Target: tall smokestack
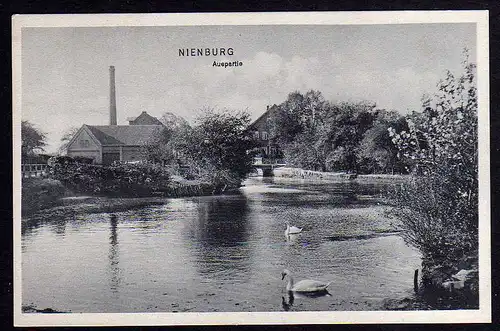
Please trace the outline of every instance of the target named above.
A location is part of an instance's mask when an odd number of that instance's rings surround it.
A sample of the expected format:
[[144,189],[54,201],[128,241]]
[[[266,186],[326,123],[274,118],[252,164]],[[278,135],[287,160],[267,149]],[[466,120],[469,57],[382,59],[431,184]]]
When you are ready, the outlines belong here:
[[114,66],[110,66],[109,71],[110,69],[110,120],[109,124],[112,125],[117,125],[116,101],[115,80],[115,68]]

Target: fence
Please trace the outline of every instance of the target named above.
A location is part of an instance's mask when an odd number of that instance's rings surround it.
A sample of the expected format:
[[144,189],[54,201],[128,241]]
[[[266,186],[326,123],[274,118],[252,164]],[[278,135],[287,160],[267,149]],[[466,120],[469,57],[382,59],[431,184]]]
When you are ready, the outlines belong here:
[[48,175],[49,171],[49,166],[46,164],[22,164],[21,166],[22,176],[23,178],[38,177],[45,177]]

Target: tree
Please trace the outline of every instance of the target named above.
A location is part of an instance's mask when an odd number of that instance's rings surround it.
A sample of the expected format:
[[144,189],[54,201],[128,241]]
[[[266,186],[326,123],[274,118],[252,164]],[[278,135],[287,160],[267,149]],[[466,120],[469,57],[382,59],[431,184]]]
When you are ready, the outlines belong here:
[[61,138],[61,144],[59,148],[58,149],[59,154],[63,155],[67,153],[67,148],[69,143],[73,137],[77,132],[80,129],[76,127],[70,127],[70,128],[66,130]]
[[31,123],[29,121],[23,120],[21,123],[21,136],[22,144],[21,151],[23,157],[30,156],[34,156],[38,152],[43,151],[46,144],[46,136],[43,132],[38,129]]
[[299,134],[294,141],[286,145],[284,149],[285,159],[288,164],[300,167],[305,169],[325,171],[325,158],[320,140],[314,132],[304,132],[306,133]]
[[271,136],[276,138],[280,144],[285,145],[293,142],[298,135],[306,132],[310,134],[314,131],[317,124],[320,123],[325,113],[328,109],[328,102],[325,101],[322,94],[318,91],[311,90],[303,94],[297,91],[290,93],[285,101],[278,106],[278,110],[273,113],[270,118],[271,132]]
[[285,101],[279,105],[277,110],[270,116],[271,137],[275,138],[284,154],[286,162],[291,165],[308,169],[321,170],[325,171],[325,151],[320,135],[323,122],[326,115],[330,109],[330,105],[319,91],[310,90],[303,94],[297,91],[290,93]]
[[327,153],[326,160],[326,167],[330,170],[344,170],[358,172],[358,156],[357,158],[358,147],[366,131],[371,128],[373,122],[375,117],[375,104],[367,103],[348,103],[344,102],[333,106],[324,120],[322,138]]
[[143,148],[143,153],[146,159],[154,163],[158,163],[172,167],[174,171],[179,171],[180,159],[181,158],[179,145],[183,144],[182,142],[188,134],[191,128],[188,122],[182,117],[169,112],[165,112],[160,119],[164,127],[163,129],[158,131]]
[[457,78],[451,72],[447,72],[446,78],[439,82],[437,93],[433,96],[424,98],[423,111],[418,122],[408,121],[409,130],[397,131],[392,127],[389,131],[394,143],[398,149],[400,157],[411,160],[415,164],[413,180],[399,189],[395,195],[395,212],[400,217],[404,230],[404,237],[407,242],[420,250],[424,257],[424,272],[437,266],[444,266],[455,272],[458,264],[465,257],[477,261],[478,235],[478,203],[477,96],[475,77],[475,64],[469,62],[467,52],[463,64],[464,72]]
[[256,146],[250,134],[246,129],[250,123],[250,117],[248,113],[242,112],[216,111],[212,109],[207,109],[196,119],[196,124],[191,130],[185,131],[184,139],[177,140],[176,147],[188,161],[195,177],[205,179],[217,185],[226,186],[230,184],[236,186],[240,184],[241,180],[250,172],[252,167],[253,155],[247,152]]
[[389,128],[393,128],[398,131],[408,130],[408,126],[405,118],[395,111],[378,110],[376,114],[371,128],[367,130],[359,144],[357,152],[357,162],[361,167],[363,172],[373,173],[375,172],[384,173],[405,172],[405,163],[397,157],[398,153],[398,149],[393,143],[388,131]]
[[181,130],[181,129],[189,127],[189,125],[188,121],[181,116],[176,115],[170,112],[166,112],[161,116],[160,121],[166,128],[171,130],[172,131]]
[[172,146],[172,139],[175,133],[173,130],[165,127],[161,130],[156,131],[146,144],[142,146],[142,154],[144,155],[145,159],[153,163],[157,163],[165,165],[169,164],[171,165],[175,164],[175,154],[174,150]]
[[370,103],[363,102],[359,103],[346,103],[332,104],[326,101],[319,91],[311,90],[304,94],[297,91],[289,94],[286,100],[277,107],[270,117],[271,135],[279,144],[284,153],[286,162],[292,166],[321,171],[337,170],[358,171],[358,147],[366,131],[370,129],[376,116],[375,105]]

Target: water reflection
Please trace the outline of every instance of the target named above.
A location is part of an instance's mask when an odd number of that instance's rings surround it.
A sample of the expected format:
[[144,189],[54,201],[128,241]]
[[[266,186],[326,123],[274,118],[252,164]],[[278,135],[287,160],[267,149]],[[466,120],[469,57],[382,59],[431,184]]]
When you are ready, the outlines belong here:
[[[381,300],[387,297],[396,298],[413,289],[413,272],[420,259],[419,254],[405,246],[402,239],[393,235],[371,235],[379,230],[389,229],[389,221],[371,194],[376,188],[344,184],[311,184],[289,181],[274,182],[249,180],[241,195],[232,195],[168,199],[162,206],[140,200],[142,208],[128,210],[108,208],[108,204],[119,203],[113,198],[99,200],[99,211],[103,205],[109,213],[93,213],[73,206],[49,210],[23,221],[23,303],[75,312],[116,312],[185,311],[201,312],[224,311],[311,311],[379,309]],[[330,289],[333,296],[312,297],[286,291],[278,276],[282,268],[288,268],[298,275],[313,279],[334,280]],[[300,234],[284,237],[285,220],[305,230]]]
[[109,259],[110,281],[110,288],[112,292],[117,293],[121,280],[119,264],[118,233],[117,235],[118,217],[114,214],[110,214],[110,231],[109,242],[110,244],[108,257]]
[[196,240],[207,246],[236,246],[248,240],[246,213],[247,215],[247,200],[242,196],[235,196],[230,198],[226,197],[224,198],[216,197],[209,199],[202,199],[198,205],[198,214],[196,227],[192,229]]
[[288,294],[286,300],[284,296],[282,296],[282,306],[285,311],[289,311],[293,305],[294,301],[294,297],[293,292],[288,292]]
[[282,296],[282,307],[284,311],[289,311],[292,307],[295,301],[295,298],[304,299],[310,299],[314,300],[314,299],[323,297],[327,296],[331,296],[331,295],[326,289],[325,291],[315,292],[296,292],[288,291],[287,295],[286,296]]
[[299,238],[300,234],[287,234],[289,235],[285,235],[286,240],[288,244],[293,245],[297,243]]
[[250,249],[248,245],[249,237],[247,213],[248,214],[247,200],[242,195],[235,195],[233,196],[207,197],[200,198],[198,202],[197,213],[196,217],[192,218],[188,226],[188,232],[191,251],[198,263],[196,264],[201,274],[220,272],[226,270],[232,271],[246,269],[249,258]]

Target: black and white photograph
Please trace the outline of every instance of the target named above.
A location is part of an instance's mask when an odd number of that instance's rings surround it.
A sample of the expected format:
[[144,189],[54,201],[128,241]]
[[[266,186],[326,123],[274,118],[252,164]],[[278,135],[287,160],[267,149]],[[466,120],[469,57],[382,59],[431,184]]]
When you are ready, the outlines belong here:
[[13,17],[14,322],[16,326],[113,325],[291,324],[374,323],[463,323],[491,321],[488,43],[488,11],[412,11],[408,12],[346,12],[77,15],[18,15]]

